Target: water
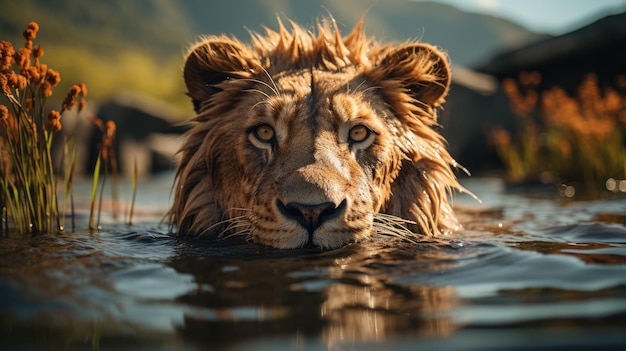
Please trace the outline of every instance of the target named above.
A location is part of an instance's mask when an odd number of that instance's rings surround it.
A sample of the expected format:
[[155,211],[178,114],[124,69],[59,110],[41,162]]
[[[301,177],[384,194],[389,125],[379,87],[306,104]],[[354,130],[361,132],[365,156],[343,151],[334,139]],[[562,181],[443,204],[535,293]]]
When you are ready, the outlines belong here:
[[310,250],[276,250],[251,244],[215,247],[204,241],[169,238],[166,227],[157,224],[168,205],[170,176],[143,183],[139,193],[139,220],[131,227],[121,224],[104,224],[102,231],[33,237],[13,235],[0,239],[0,350],[414,350],[418,349],[473,350],[550,350],[623,349],[626,345],[626,197],[610,196],[600,200],[570,200],[546,194],[507,193],[500,181],[493,179],[471,179],[464,183],[483,200],[483,205],[461,196],[456,201],[465,230],[447,239],[413,245],[378,239],[325,252]]

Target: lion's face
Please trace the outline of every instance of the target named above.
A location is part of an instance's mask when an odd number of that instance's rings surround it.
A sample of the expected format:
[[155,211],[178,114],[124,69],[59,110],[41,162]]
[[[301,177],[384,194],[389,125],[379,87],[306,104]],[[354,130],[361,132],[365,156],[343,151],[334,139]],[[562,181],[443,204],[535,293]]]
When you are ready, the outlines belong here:
[[[248,115],[238,144],[245,174],[253,174],[250,180],[249,200],[251,231],[255,240],[276,247],[297,247],[312,245],[326,248],[334,247],[369,236],[373,229],[373,214],[379,211],[389,192],[390,179],[399,166],[398,152],[394,152],[393,142],[389,131],[391,121],[385,121],[385,111],[377,111],[371,104],[377,97],[364,91],[367,87],[353,79],[352,74],[301,70],[289,76],[276,78],[275,83],[280,94],[266,96],[252,96],[250,105],[255,106]],[[348,90],[359,85],[358,90]]]
[[431,128],[435,123],[434,108],[443,101],[449,82],[447,61],[435,48],[422,44],[409,44],[398,48],[374,46],[357,30],[343,39],[334,28],[334,42],[327,29],[321,28],[319,37],[315,38],[297,26],[290,35],[282,27],[279,33],[268,31],[267,37],[254,36],[254,50],[235,40],[219,37],[209,37],[192,49],[185,66],[185,80],[199,117],[182,150],[182,160],[178,171],[174,205],[169,217],[179,232],[200,234],[214,230],[249,233],[254,241],[279,248],[315,247],[333,248],[368,237],[383,229],[398,234],[397,221],[390,225],[382,212],[405,218],[411,229],[430,234],[454,229],[457,225],[447,201],[449,187],[459,187],[449,168],[453,161],[442,146],[441,137]]

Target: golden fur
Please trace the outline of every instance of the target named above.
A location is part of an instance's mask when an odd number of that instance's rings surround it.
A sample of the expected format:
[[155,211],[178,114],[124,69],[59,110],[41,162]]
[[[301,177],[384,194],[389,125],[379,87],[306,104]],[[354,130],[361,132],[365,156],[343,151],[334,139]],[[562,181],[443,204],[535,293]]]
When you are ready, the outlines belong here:
[[452,170],[457,165],[445,148],[443,139],[437,132],[436,110],[444,101],[450,82],[450,71],[446,55],[431,45],[413,42],[396,45],[382,45],[365,36],[360,22],[349,35],[342,37],[333,20],[319,23],[316,35],[292,22],[290,32],[279,22],[279,31],[266,29],[266,34],[251,33],[252,45],[245,45],[236,39],[224,36],[208,36],[191,48],[184,67],[184,78],[197,115],[180,152],[182,157],[177,173],[173,205],[169,214],[170,225],[180,234],[206,235],[246,234],[256,242],[279,248],[315,247],[332,248],[367,238],[378,232],[414,240],[420,234],[437,235],[459,229],[448,199],[451,189],[462,190]]

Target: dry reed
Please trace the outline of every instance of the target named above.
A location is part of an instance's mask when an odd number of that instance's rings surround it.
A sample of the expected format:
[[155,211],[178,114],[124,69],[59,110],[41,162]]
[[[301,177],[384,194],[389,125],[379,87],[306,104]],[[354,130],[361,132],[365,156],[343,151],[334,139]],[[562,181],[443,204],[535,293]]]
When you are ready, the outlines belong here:
[[508,131],[499,127],[489,130],[489,136],[507,170],[510,179],[517,182],[537,178],[549,178],[565,183],[571,182],[584,184],[588,189],[595,189],[612,179],[626,179],[626,146],[624,145],[626,133],[626,77],[618,77],[616,87],[601,87],[595,74],[586,75],[573,94],[569,94],[562,87],[554,87],[541,92],[537,91],[542,78],[537,72],[522,72],[517,80],[509,79],[503,81],[503,88],[509,99],[511,108],[517,117],[518,125],[517,133],[513,135]]
[[[68,199],[72,214],[72,228],[74,229],[74,208],[72,188],[76,166],[76,144],[63,137],[63,175],[57,174],[53,163],[52,150],[53,140],[63,128],[61,120],[64,112],[74,110],[80,113],[86,106],[87,87],[83,83],[72,86],[63,101],[59,110],[47,110],[44,105],[61,79],[60,74],[40,61],[44,53],[42,46],[32,44],[39,30],[37,22],[30,22],[23,34],[25,41],[23,48],[15,49],[9,41],[0,41],[0,88],[2,95],[0,100],[0,204],[2,219],[0,234],[7,233],[10,219],[20,233],[52,233],[64,230]],[[99,157],[104,167],[104,175],[99,186],[100,160],[94,171],[90,222],[90,230],[99,227],[102,192],[106,175],[113,173],[114,215],[117,210],[117,163],[113,149],[115,125],[112,121],[104,123],[92,114],[88,117],[103,133],[102,143],[99,147]],[[60,209],[57,195],[57,179],[63,179],[63,202]],[[96,205],[96,193],[100,186],[100,196],[98,202],[98,223],[94,224],[94,213]]]

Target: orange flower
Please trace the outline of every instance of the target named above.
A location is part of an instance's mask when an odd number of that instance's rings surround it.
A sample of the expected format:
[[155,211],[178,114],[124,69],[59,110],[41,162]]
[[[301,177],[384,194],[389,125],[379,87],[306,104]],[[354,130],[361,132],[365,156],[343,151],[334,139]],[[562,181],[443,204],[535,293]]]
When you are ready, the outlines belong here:
[[502,85],[503,89],[507,95],[511,96],[514,95],[518,95],[519,93],[517,86],[514,80],[509,78],[507,78],[502,81]]
[[11,56],[2,56],[0,59],[0,72],[8,72],[13,62],[13,57]]
[[0,87],[2,94],[7,95],[11,94],[7,76],[7,75],[4,74],[0,74]]
[[490,130],[488,134],[490,138],[491,143],[496,146],[506,146],[510,144],[511,142],[511,137],[510,133],[506,130],[500,127],[495,127]]
[[25,76],[21,75],[17,75],[17,88],[22,91],[24,91],[26,88],[28,84],[28,82]]
[[10,68],[14,61],[15,52],[11,43],[7,41],[0,41],[0,72],[7,72]]
[[33,21],[28,24],[27,29],[33,30],[36,34],[39,30],[39,26],[38,23]]
[[[25,90],[27,85],[27,81],[25,77],[12,71],[6,75],[8,88],[11,89]],[[8,92],[10,95],[10,90]]]
[[0,122],[3,126],[5,124],[8,119],[9,113],[7,107],[3,105],[0,105]]
[[534,71],[526,72],[528,71],[524,71],[519,73],[519,81],[522,86],[530,87],[534,87],[538,86],[541,82],[541,75],[538,71]]
[[61,131],[62,127],[60,120],[61,118],[61,114],[57,111],[53,110],[49,113],[48,118],[48,126],[51,131],[55,133]]
[[34,66],[30,66],[24,73],[24,74],[28,80],[29,79],[33,84],[38,84],[41,78],[38,67]]
[[114,138],[116,130],[116,126],[114,121],[110,120],[109,119],[106,123],[106,137],[112,140]]
[[622,100],[622,98],[615,90],[611,89],[607,89],[605,92],[605,97],[604,101],[605,107],[610,113],[616,113],[621,109],[624,104]]
[[40,90],[41,94],[47,97],[51,96],[52,94],[52,85],[46,81],[43,81],[40,86]]
[[31,41],[35,39],[38,31],[39,30],[39,26],[36,22],[33,22],[29,23],[26,29],[23,33],[24,38],[28,41]]
[[[50,83],[53,87],[59,84],[61,80],[60,73],[52,69],[48,68],[47,68],[45,72],[45,77],[46,81]],[[44,66],[46,65],[41,65]]]
[[80,89],[80,98],[78,102],[78,111],[80,112],[84,110],[86,106],[86,102],[85,97],[87,94],[87,88],[85,84],[81,82],[79,85]]
[[18,65],[22,71],[25,71],[30,65],[30,60],[31,50],[27,48],[21,48],[15,53],[14,57],[16,65]]
[[14,55],[15,53],[12,43],[8,41],[4,40],[0,41],[0,54],[1,52],[3,56],[8,56],[10,57]]
[[9,89],[13,89],[16,87],[17,83],[17,75],[14,71],[10,71],[12,72],[7,73],[5,77],[6,77],[7,81],[7,85]]
[[77,85],[73,85],[70,89],[65,99],[63,100],[62,107],[63,110],[70,110],[76,103],[76,98],[79,94],[81,90],[81,88]]
[[503,90],[508,96],[512,111],[520,117],[527,117],[535,110],[538,100],[538,96],[537,92],[531,89],[528,89],[528,85],[536,80],[533,75],[522,72],[519,79],[523,79],[527,84],[526,85],[525,94],[521,92],[515,80],[508,78],[503,80],[502,85]]
[[80,86],[76,85],[73,85],[70,89],[68,96],[69,95],[70,95],[74,97],[77,97],[81,91],[81,90]]
[[83,97],[86,97],[88,93],[87,88],[85,83],[81,82],[79,85],[81,90],[81,93]]
[[37,59],[43,56],[44,55],[44,51],[42,47],[38,45],[36,47],[35,45],[32,51],[32,54],[35,59]]

